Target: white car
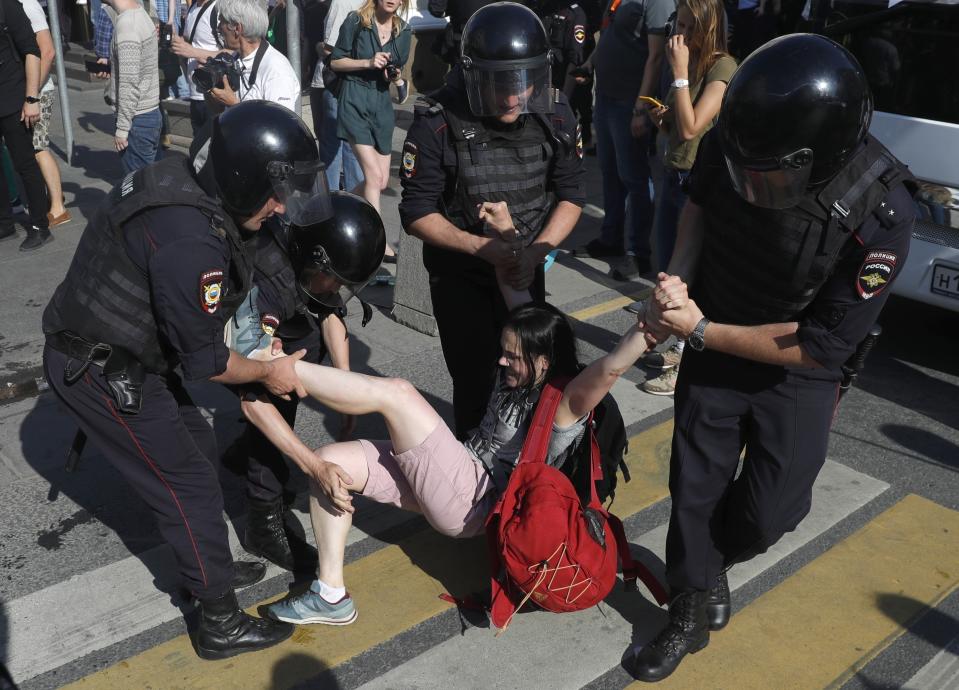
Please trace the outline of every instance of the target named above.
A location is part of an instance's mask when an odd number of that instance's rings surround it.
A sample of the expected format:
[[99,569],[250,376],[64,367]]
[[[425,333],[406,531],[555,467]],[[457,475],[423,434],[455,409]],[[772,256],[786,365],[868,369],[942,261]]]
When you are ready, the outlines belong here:
[[918,216],[907,261],[892,288],[894,294],[959,312],[959,78],[955,75],[959,64],[959,5],[956,0],[909,0],[891,5],[857,1],[836,2],[828,26],[821,32],[846,46],[862,64],[874,94],[875,110],[870,130],[923,182],[916,198]]

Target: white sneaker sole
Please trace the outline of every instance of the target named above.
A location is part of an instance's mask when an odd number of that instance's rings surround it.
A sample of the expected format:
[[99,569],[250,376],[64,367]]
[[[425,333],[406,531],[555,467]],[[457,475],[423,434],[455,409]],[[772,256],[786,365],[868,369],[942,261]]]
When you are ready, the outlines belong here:
[[336,619],[325,617],[317,616],[309,618],[300,618],[296,619],[282,616],[270,613],[272,617],[279,621],[295,624],[321,624],[339,626],[347,625],[353,623],[357,618],[358,613],[355,609],[352,616],[346,619]]

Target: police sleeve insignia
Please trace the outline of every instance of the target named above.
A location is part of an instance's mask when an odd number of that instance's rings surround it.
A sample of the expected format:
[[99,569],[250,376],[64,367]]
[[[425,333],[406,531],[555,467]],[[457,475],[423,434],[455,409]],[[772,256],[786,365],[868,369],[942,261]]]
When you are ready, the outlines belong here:
[[215,313],[219,305],[220,300],[223,294],[223,280],[224,274],[222,270],[210,270],[202,273],[200,277],[200,304],[202,309],[207,313],[211,314]]
[[891,252],[883,251],[869,251],[857,275],[856,286],[859,295],[864,301],[881,293],[891,281],[896,264],[897,256]]
[[582,133],[582,129],[580,125],[577,125],[576,131],[575,148],[576,154],[579,159],[582,159],[584,155],[584,151]]
[[576,42],[580,44],[583,44],[586,38],[586,33],[584,25],[576,25],[574,28],[573,35]]
[[416,144],[410,141],[406,141],[403,148],[401,164],[401,171],[403,176],[408,179],[414,177],[416,173],[416,162],[418,150]]

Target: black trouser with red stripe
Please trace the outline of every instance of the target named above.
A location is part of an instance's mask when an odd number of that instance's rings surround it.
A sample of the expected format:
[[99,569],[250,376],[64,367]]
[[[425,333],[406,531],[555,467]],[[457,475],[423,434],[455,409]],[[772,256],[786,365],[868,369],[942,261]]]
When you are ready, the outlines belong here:
[[[685,348],[675,391],[675,417],[669,483],[672,505],[666,547],[667,578],[672,589],[708,589],[722,569],[765,552],[786,533],[794,530],[809,511],[813,484],[825,460],[831,423],[837,399],[838,381],[823,370],[796,372],[711,351],[698,352]],[[735,477],[740,457],[745,448],[743,470]]]
[[210,462],[217,457],[215,433],[195,405],[177,376],[146,375],[141,411],[135,415],[123,414],[116,409],[100,367],[93,364],[73,385],[66,384],[63,372],[71,361],[75,369],[80,363],[47,345],[44,350],[44,371],[48,383],[96,448],[107,458],[153,511],[161,534],[173,549],[186,587],[200,599],[219,597],[231,587],[233,561],[223,514],[223,499],[215,468]]

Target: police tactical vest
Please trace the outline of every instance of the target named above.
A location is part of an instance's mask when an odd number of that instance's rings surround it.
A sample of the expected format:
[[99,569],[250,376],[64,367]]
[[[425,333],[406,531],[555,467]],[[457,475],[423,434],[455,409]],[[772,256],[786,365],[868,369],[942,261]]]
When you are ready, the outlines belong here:
[[[757,207],[743,200],[732,187],[724,162],[703,202],[704,236],[695,286],[696,298],[704,313],[717,322],[740,325],[779,323],[797,320],[832,273],[847,248],[854,233],[896,185],[912,180],[907,168],[875,139],[867,138],[865,143],[841,171],[822,189],[810,191],[799,205],[780,210]],[[886,227],[897,221],[884,214],[874,213]]]
[[256,282],[265,281],[269,283],[282,302],[282,313],[277,315],[281,322],[288,320],[305,310],[296,288],[296,276],[287,252],[288,245],[287,228],[276,218],[267,221],[261,231],[257,233],[254,243],[255,247],[255,258]]
[[[164,375],[176,365],[176,355],[162,339],[153,312],[148,276],[138,268],[128,256],[124,244],[123,225],[135,216],[149,209],[165,206],[189,206],[199,209],[209,220],[209,231],[227,243],[230,251],[230,267],[218,309],[227,318],[233,315],[251,288],[253,263],[245,251],[238,229],[216,200],[208,196],[195,181],[185,160],[170,158],[127,175],[113,190],[83,234],[67,276],[58,288],[44,314],[43,328],[46,335],[61,331],[70,331],[92,342],[101,342],[126,349],[150,371]],[[152,228],[161,233],[163,228]]]

